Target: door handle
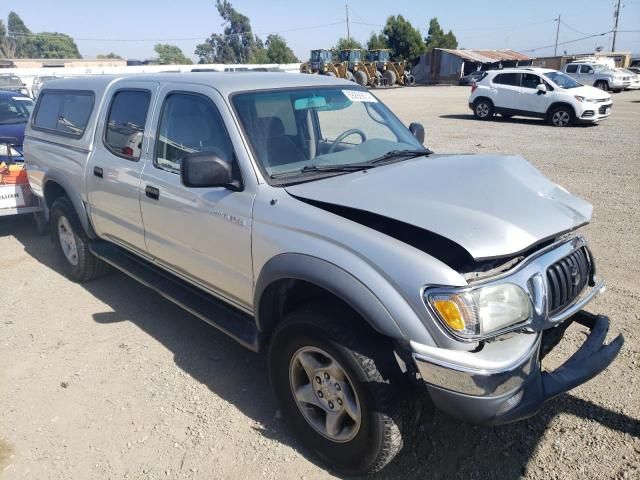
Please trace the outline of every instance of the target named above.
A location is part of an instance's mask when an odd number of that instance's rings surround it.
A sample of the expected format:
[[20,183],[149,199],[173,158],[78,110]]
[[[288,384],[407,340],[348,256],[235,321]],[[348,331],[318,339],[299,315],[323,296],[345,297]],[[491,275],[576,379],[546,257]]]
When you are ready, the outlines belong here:
[[148,197],[152,199],[158,200],[159,198],[159,189],[155,187],[147,185],[145,189],[145,195]]
[[95,176],[101,178],[103,178],[103,168],[101,167],[95,166],[93,170],[94,177]]

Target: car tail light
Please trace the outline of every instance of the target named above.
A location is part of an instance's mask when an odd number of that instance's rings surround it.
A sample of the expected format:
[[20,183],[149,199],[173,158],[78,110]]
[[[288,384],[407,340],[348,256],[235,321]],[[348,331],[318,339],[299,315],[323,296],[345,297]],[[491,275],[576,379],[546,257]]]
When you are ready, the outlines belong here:
[[474,83],[476,82],[472,83],[471,88],[471,93],[475,92],[475,91],[478,87],[476,83]]
[[133,157],[133,155],[134,153],[132,148],[127,146],[122,148],[122,154],[126,156]]

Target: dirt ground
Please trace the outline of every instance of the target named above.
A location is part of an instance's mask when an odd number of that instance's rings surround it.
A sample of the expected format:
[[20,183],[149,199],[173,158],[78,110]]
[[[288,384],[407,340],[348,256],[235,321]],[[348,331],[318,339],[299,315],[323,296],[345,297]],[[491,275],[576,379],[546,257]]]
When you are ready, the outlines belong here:
[[[29,218],[0,218],[0,477],[7,479],[195,479],[228,478],[318,479],[331,477],[288,432],[269,388],[263,356],[253,354],[119,272],[81,286],[64,279],[48,237],[37,237]],[[597,259],[599,275],[608,279],[608,291],[589,306],[590,311],[608,314],[612,321],[611,338],[621,332],[627,340],[617,361],[603,374],[580,388],[547,403],[537,417],[517,424],[495,428],[467,425],[437,412],[432,425],[425,425],[422,441],[411,445],[377,478],[492,479],[640,478],[640,361],[638,328],[640,315],[640,91],[615,94],[612,118],[598,126],[554,129],[537,120],[516,119],[476,122],[467,107],[468,87],[417,87],[376,92],[406,122],[423,121],[427,132],[427,144],[438,152],[492,152],[523,155],[553,180],[594,204],[594,220],[585,230]],[[585,336],[581,328],[573,327],[546,364],[557,365],[577,348]]]

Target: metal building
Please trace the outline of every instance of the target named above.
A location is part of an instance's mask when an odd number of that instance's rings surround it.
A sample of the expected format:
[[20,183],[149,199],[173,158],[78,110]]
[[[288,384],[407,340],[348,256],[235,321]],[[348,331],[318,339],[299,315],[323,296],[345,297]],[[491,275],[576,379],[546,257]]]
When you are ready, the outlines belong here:
[[428,84],[443,83],[455,84],[463,76],[477,70],[487,70],[521,66],[531,66],[533,58],[515,51],[508,49],[493,50],[475,49],[466,50],[462,49],[445,49],[437,48],[428,54],[421,55],[419,63],[412,68],[412,73],[416,78],[416,83]]

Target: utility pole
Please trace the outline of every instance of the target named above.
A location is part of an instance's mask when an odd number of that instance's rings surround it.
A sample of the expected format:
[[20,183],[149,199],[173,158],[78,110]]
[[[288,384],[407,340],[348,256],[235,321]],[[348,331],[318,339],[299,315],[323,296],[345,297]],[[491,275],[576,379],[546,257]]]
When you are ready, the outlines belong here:
[[349,8],[348,4],[345,5],[346,11],[346,15],[347,33],[347,39],[350,43],[350,32],[349,13]]
[[617,5],[614,12],[615,22],[613,33],[612,47],[611,51],[615,53],[616,38],[617,34],[619,17],[621,4],[621,0],[617,0]]
[[557,19],[555,19],[557,22],[557,28],[555,44],[554,52],[554,56],[557,56],[557,50],[559,34],[560,23],[561,19],[561,15],[559,14]]

